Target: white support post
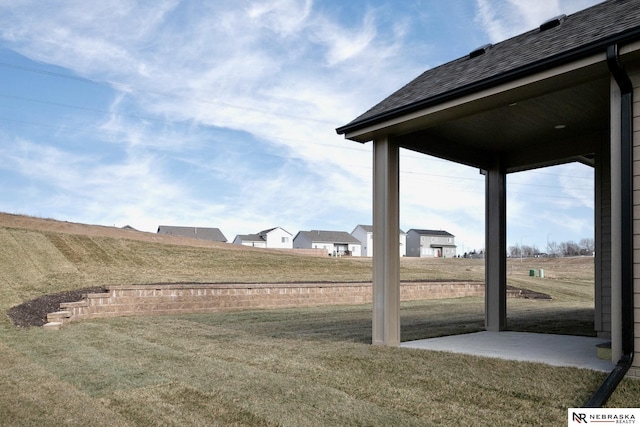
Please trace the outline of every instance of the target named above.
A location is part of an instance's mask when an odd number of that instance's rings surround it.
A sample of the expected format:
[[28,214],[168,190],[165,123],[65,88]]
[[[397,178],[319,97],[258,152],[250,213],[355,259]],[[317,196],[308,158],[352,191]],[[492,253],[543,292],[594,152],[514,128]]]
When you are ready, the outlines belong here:
[[399,146],[385,136],[374,140],[373,149],[373,235],[374,244],[373,265],[373,316],[372,343],[378,345],[399,346],[400,342],[400,268],[399,245]]
[[489,331],[501,331],[505,329],[507,321],[506,296],[506,173],[499,159],[498,158],[492,168],[486,171],[486,195],[485,218],[486,224],[485,231],[486,235],[485,280],[485,328]]

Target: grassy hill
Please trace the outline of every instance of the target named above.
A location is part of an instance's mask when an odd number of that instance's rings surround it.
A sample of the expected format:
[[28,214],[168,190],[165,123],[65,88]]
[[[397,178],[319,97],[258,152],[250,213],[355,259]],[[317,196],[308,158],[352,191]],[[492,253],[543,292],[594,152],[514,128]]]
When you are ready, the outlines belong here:
[[[252,283],[371,281],[371,258],[354,258],[313,257],[277,251],[101,226],[89,225],[0,213],[0,282],[3,294],[0,304],[0,310],[5,312],[11,307],[43,295],[97,286],[129,284],[193,282],[198,283]],[[531,269],[544,269],[546,278],[553,280],[553,292],[556,300],[581,303],[592,299],[593,261],[587,257],[570,259],[539,259],[509,260],[509,285],[547,293],[550,282],[532,279],[528,274]],[[438,280],[447,279],[484,280],[484,260],[458,259],[428,259],[402,258],[401,263],[401,280]]]
[[[183,282],[227,283],[232,282],[296,282],[371,281],[371,260],[364,258],[322,258],[291,254],[282,251],[268,250],[127,230],[111,227],[95,226],[6,214],[0,214],[0,278],[4,295],[0,308],[4,309],[44,294],[102,285]],[[437,263],[408,260],[403,263],[403,280],[421,279],[460,278],[482,280],[482,260],[450,260]]]
[[169,282],[230,282],[340,280],[346,275],[355,280],[369,280],[370,268],[367,263],[299,256],[273,251],[260,250],[232,245],[104,227],[83,225],[4,214],[0,214],[0,278],[4,296],[1,303],[3,309],[43,294],[100,285]]
[[[232,425],[236,426],[315,425],[564,425],[567,407],[580,406],[605,378],[601,372],[399,348],[371,346],[371,305],[365,305],[273,310],[258,310],[173,316],[154,316],[90,320],[71,324],[59,331],[14,327],[5,315],[0,323],[0,425]],[[230,282],[359,281],[371,279],[371,260],[358,258],[318,258],[111,228],[0,214],[0,310],[45,294],[107,284],[175,282]],[[509,284],[551,294],[552,301],[509,300],[509,323],[513,329],[540,332],[579,333],[593,328],[593,262],[592,258],[508,260]],[[403,340],[482,330],[483,298],[402,302],[401,311]],[[401,279],[483,279],[483,260],[406,258],[401,261]],[[633,407],[640,398],[640,382],[625,380],[609,402],[614,407]],[[529,276],[529,269],[545,269],[545,280]]]

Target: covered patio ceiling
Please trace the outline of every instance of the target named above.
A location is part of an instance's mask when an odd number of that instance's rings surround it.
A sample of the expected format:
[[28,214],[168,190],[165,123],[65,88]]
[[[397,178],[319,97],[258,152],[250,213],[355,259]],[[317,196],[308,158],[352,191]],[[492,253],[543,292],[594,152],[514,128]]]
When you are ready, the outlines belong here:
[[345,135],[362,143],[376,138],[377,133],[389,135],[404,148],[486,170],[496,156],[500,155],[507,172],[513,172],[576,161],[593,165],[593,154],[601,143],[609,138],[610,114],[610,77],[603,54],[576,65],[571,69],[563,68],[555,71],[553,76],[548,72],[494,87],[388,121],[385,126]]

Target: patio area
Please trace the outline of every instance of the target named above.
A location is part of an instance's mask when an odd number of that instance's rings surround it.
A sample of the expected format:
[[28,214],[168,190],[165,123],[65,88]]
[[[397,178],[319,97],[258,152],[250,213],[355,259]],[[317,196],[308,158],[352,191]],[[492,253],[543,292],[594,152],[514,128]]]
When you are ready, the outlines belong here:
[[598,358],[597,345],[605,343],[606,339],[591,337],[529,333],[504,331],[500,332],[483,331],[475,333],[441,337],[400,343],[401,347],[458,353],[511,360],[543,363],[555,366],[564,366],[610,372],[614,366],[610,360],[603,360]]

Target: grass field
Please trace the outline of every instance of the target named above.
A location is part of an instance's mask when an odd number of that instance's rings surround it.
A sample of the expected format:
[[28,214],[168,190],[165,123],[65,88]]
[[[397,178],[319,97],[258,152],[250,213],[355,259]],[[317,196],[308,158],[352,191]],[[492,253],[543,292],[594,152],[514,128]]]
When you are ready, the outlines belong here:
[[[566,425],[566,408],[582,405],[604,379],[605,374],[592,371],[409,349],[371,346],[371,305],[240,311],[197,315],[155,316],[85,321],[71,324],[58,331],[15,328],[5,315],[0,322],[0,425],[182,426],[187,425],[305,426],[328,425],[428,425],[459,426]],[[157,241],[147,236],[93,228],[56,229],[56,222],[25,226],[23,217],[0,217],[0,307],[4,310],[42,294],[103,284],[189,281],[202,282],[371,280],[371,260],[315,258],[262,251],[191,245],[184,241]],[[509,326],[515,330],[589,335],[593,328],[593,260],[580,258],[561,260],[510,260],[508,284],[548,293],[553,300],[509,300]],[[484,302],[481,298],[404,302],[401,308],[403,340],[482,330]],[[482,260],[402,260],[402,279],[483,278]],[[611,407],[635,407],[640,400],[640,381],[625,380],[608,402]],[[528,271],[544,267],[546,279],[530,278]]]

